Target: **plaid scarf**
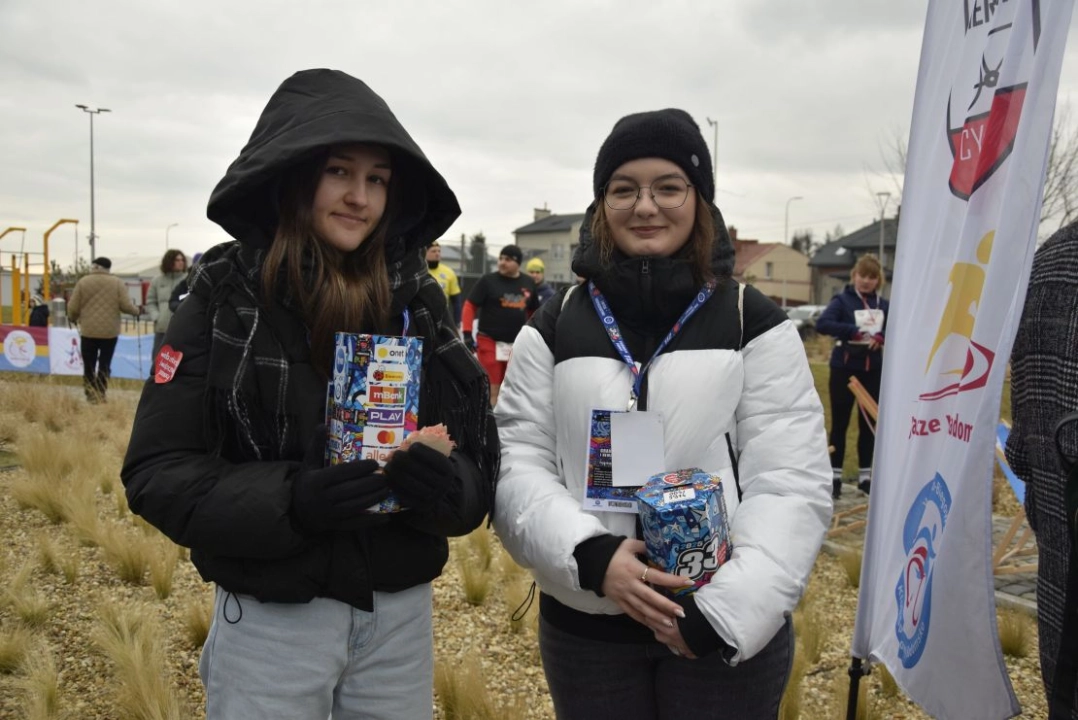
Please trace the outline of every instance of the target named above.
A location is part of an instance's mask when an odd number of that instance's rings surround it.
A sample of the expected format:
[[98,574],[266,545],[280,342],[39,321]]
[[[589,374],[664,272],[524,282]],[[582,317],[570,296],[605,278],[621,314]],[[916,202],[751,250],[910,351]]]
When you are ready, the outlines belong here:
[[[192,281],[192,293],[205,299],[211,340],[204,414],[207,440],[219,455],[230,432],[243,457],[253,460],[300,459],[307,439],[300,436],[299,411],[290,395],[290,367],[306,349],[306,331],[299,314],[286,298],[268,309],[258,298],[264,251],[235,242],[220,245],[205,253]],[[466,349],[451,319],[443,291],[427,271],[423,258],[418,251],[387,265],[392,295],[390,314],[396,317],[407,307],[413,319],[415,335],[423,338],[423,366],[419,426],[445,423],[459,450],[476,463],[486,483],[491,504],[500,455],[497,432],[489,402],[489,380],[473,354]]]

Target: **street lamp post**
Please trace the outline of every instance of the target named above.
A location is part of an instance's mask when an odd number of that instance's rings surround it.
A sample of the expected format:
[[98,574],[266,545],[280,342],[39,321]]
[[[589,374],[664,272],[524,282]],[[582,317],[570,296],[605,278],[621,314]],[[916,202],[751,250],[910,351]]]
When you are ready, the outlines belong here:
[[885,240],[884,225],[885,219],[884,215],[886,206],[891,193],[886,191],[876,192],[880,209],[879,253],[879,259],[882,273],[885,266],[884,245]]
[[171,228],[176,226],[180,223],[170,223],[166,228],[166,237],[165,241],[166,249],[167,251],[169,248],[169,232]]
[[93,123],[94,116],[103,112],[112,112],[106,108],[91,108],[84,104],[76,104],[76,107],[89,114],[90,118],[90,179],[91,201],[91,226],[89,238],[91,262],[96,258],[95,241],[96,241],[95,222],[94,174],[94,156]]
[[786,201],[785,210],[785,221],[784,240],[784,244],[789,245],[789,232],[788,228],[789,224],[789,207],[791,202],[803,199],[803,196],[793,196]]
[[710,117],[706,117],[708,124],[714,128],[713,155],[713,180],[717,185],[717,139],[718,125],[717,121],[713,121]]

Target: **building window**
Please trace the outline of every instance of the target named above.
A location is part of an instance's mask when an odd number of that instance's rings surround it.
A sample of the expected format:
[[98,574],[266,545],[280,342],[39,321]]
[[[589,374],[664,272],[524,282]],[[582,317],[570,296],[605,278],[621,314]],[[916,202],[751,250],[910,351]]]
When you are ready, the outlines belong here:
[[563,259],[565,246],[563,244],[555,243],[551,245],[552,258],[557,259]]
[[765,276],[764,274],[765,279],[772,279],[773,277],[774,264],[771,262],[766,262],[765,265]]

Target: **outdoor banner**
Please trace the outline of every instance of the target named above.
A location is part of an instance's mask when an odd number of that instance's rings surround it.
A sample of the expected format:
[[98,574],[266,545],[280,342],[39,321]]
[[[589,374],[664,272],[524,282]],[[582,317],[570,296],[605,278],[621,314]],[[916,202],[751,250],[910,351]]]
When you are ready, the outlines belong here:
[[[83,372],[80,337],[77,329],[70,328],[0,325],[0,371],[12,371],[45,374],[82,376]],[[111,366],[111,378],[142,379],[149,377],[152,365],[153,334],[135,335],[119,335]]]
[[49,373],[49,362],[48,333],[47,328],[39,327],[0,325],[0,371],[15,371],[45,374]]
[[882,384],[876,454],[852,655],[884,663],[904,690],[933,717],[993,720],[1021,712],[1008,678],[998,643],[991,561],[991,475],[1002,386],[1034,251],[1058,80],[1074,0],[933,1],[929,4],[914,106]]

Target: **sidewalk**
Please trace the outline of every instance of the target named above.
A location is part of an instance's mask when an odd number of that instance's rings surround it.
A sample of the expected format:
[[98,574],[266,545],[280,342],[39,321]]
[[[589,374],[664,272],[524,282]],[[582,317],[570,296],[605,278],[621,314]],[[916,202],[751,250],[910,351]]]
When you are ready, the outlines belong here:
[[[998,607],[1004,607],[1025,612],[1036,617],[1036,590],[1037,580],[1035,572],[995,575],[996,602]],[[864,540],[864,527],[846,532],[824,541],[824,550],[833,554],[844,548],[861,548]],[[842,496],[834,502],[835,513],[851,510],[868,502],[869,496],[859,491],[853,483],[844,483]],[[1011,518],[993,515],[993,548],[997,545],[1011,524]],[[866,519],[864,512],[853,516],[856,519]],[[1025,563],[1036,561],[1036,556],[1024,559]]]

